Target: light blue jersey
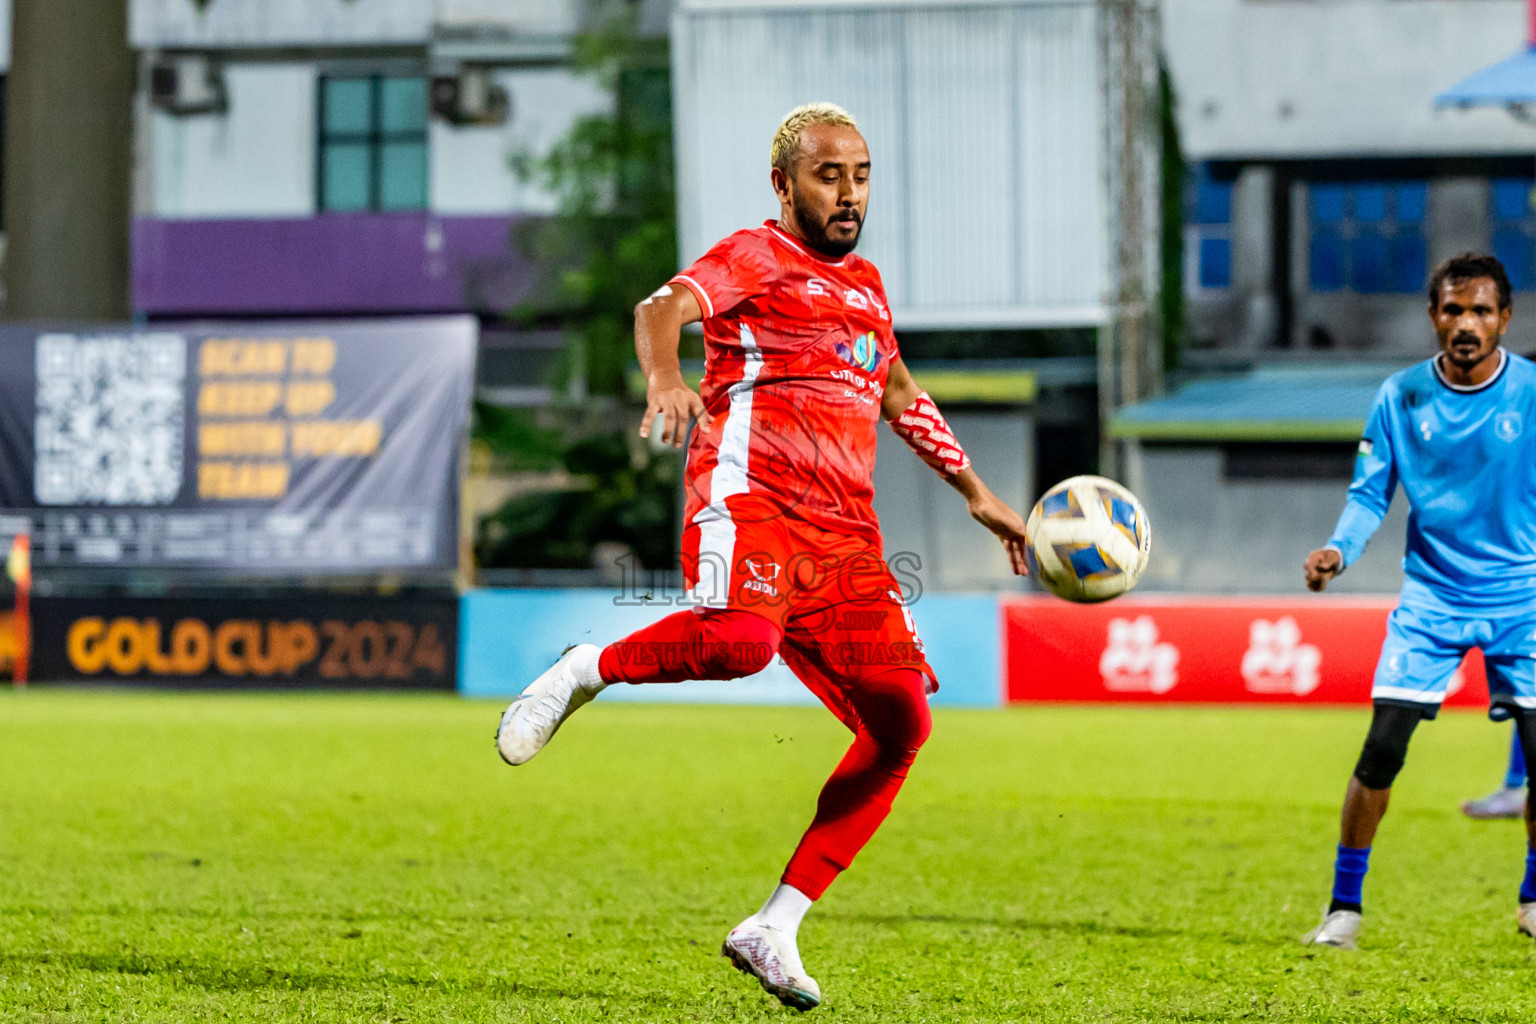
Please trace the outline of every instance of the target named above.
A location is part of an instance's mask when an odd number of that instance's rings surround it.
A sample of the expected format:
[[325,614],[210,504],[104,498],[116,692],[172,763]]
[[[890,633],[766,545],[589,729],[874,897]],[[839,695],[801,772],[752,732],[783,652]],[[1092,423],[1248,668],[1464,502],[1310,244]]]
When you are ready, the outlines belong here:
[[1536,364],[1500,349],[1501,366],[1487,382],[1474,388],[1456,388],[1440,374],[1437,356],[1392,375],[1380,388],[1362,439],[1346,507],[1328,544],[1340,550],[1346,567],[1357,560],[1388,509],[1397,485],[1401,484],[1409,504],[1402,603],[1457,615],[1488,617],[1531,614],[1536,607]]
[[1434,358],[1392,375],[1381,387],[1364,433],[1347,502],[1329,545],[1338,548],[1346,566],[1356,560],[1383,518],[1400,483],[1410,504],[1401,604],[1391,614],[1372,689],[1373,701],[1417,706],[1426,717],[1434,717],[1467,650],[1482,648],[1490,688],[1490,717],[1506,718],[1514,707],[1536,710],[1536,363],[1500,350],[1501,366],[1487,382],[1472,389],[1446,383]]

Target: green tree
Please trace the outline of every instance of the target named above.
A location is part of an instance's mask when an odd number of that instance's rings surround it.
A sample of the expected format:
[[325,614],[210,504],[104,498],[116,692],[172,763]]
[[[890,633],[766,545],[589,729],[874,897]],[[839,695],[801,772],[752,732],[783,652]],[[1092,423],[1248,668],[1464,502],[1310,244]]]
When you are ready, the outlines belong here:
[[[514,312],[514,319],[561,327],[568,340],[556,386],[579,384],[600,403],[624,399],[633,354],[633,307],[677,270],[670,89],[665,41],[637,38],[632,5],[622,4],[593,31],[576,38],[575,68],[598,78],[615,99],[609,112],[580,118],[544,158],[518,160],[517,171],[560,197],[556,216],[525,222],[514,240],[539,273],[533,298]],[[579,482],[575,488],[517,496],[477,525],[474,550],[482,568],[582,568],[591,566],[593,546],[604,541],[626,544],[647,569],[673,566],[678,460],[672,453],[656,454],[635,442],[631,431],[591,430],[595,417],[572,409],[564,432],[534,426],[529,416],[482,408],[477,419],[481,438],[506,466],[531,469],[563,468]]]
[[643,568],[666,568],[675,562],[674,540],[676,460],[651,458],[637,467],[624,434],[606,433],[569,444],[561,458],[564,468],[587,485],[578,489],[541,492],[514,498],[477,525],[475,544],[477,563],[484,568],[590,568],[595,544],[614,541],[630,547]]
[[598,78],[615,99],[609,112],[580,118],[546,157],[522,161],[519,171],[560,197],[557,216],[524,223],[517,242],[540,271],[535,297],[517,311],[518,317],[557,323],[570,334],[564,373],[584,381],[590,394],[618,396],[625,393],[627,371],[632,359],[632,308],[678,270],[669,76],[665,41],[637,38],[632,10],[627,4],[596,31],[577,37],[575,67]]

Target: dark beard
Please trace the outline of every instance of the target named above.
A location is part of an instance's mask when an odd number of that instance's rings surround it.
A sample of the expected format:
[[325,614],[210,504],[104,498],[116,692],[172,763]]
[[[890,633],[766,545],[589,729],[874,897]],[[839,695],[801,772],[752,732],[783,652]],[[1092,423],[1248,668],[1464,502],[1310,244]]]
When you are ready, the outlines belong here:
[[[1445,355],[1447,363],[1464,370],[1474,367],[1483,361],[1496,355],[1497,351],[1496,345],[1486,353],[1476,351],[1469,357],[1458,357],[1453,350],[1446,350]],[[1481,340],[1469,332],[1460,332],[1450,340],[1453,347],[1457,342],[1470,342],[1481,348]]]
[[827,224],[817,222],[813,214],[801,206],[797,199],[792,205],[793,217],[807,245],[819,254],[835,259],[839,259],[853,251],[857,244],[862,231],[862,223],[855,211],[854,216],[858,229],[851,238],[845,241],[830,239],[827,235]]

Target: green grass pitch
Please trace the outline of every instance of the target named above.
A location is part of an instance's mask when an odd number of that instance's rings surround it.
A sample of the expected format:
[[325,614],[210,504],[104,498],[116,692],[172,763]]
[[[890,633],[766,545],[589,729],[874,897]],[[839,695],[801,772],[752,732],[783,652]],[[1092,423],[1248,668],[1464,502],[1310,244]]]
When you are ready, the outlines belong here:
[[[34,691],[0,695],[0,1021],[745,1021],[793,1018],[717,954],[724,932],[764,898],[811,812],[817,789],[847,741],[838,724],[821,710],[595,705],[583,711],[533,764],[503,767],[491,744],[499,707],[443,697],[169,695]],[[1366,723],[1366,711],[1026,707],[1000,712],[942,712],[891,819],[801,928],[801,951],[827,997],[817,1016],[840,1021],[1528,1021],[1536,1017],[1536,944],[1516,936],[1512,913],[1525,850],[1518,824],[1465,822],[1455,804],[1498,780],[1509,733],[1474,715],[1450,714],[1420,730],[1374,855],[1362,952],[1309,951],[1297,943],[1327,897],[1339,799]]]

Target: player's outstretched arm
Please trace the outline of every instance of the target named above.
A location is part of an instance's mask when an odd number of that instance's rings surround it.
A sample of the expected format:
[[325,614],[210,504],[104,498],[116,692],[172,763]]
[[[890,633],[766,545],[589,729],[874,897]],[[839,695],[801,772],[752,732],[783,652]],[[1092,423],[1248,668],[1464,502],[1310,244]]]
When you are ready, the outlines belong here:
[[1002,541],[1009,558],[1010,566],[1015,575],[1023,576],[1028,574],[1025,552],[1025,521],[1017,511],[993,493],[975,472],[969,467],[959,473],[945,477],[946,481],[965,497],[968,511],[975,520],[992,532]]
[[1303,566],[1306,585],[1314,592],[1323,591],[1330,581],[1361,557],[1368,542],[1385,517],[1397,486],[1394,427],[1402,421],[1391,414],[1398,393],[1390,379],[1379,391],[1358,448],[1353,478],[1345,505],[1333,532],[1325,546],[1309,554]]
[[901,359],[892,362],[882,401],[882,415],[909,446],[965,498],[968,510],[974,519],[995,534],[1003,543],[1015,575],[1027,575],[1023,516],[993,493],[975,471],[933,401],[917,384]]
[[713,422],[699,394],[688,387],[681,373],[678,349],[683,325],[702,320],[702,311],[696,298],[689,289],[680,285],[665,285],[635,308],[635,341],[637,358],[647,383],[647,405],[639,430],[640,437],[649,438],[656,416],[662,416],[660,442],[682,448],[689,420],[697,417],[701,429],[708,430]]

